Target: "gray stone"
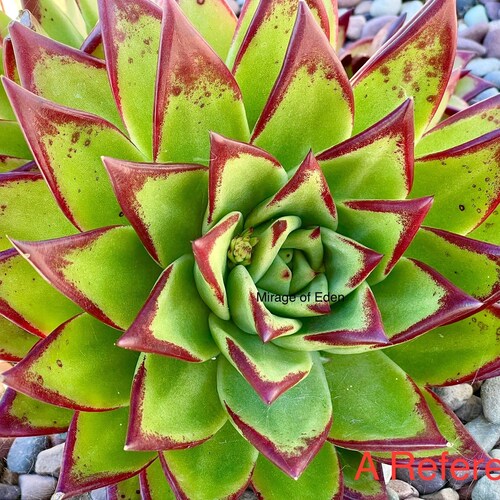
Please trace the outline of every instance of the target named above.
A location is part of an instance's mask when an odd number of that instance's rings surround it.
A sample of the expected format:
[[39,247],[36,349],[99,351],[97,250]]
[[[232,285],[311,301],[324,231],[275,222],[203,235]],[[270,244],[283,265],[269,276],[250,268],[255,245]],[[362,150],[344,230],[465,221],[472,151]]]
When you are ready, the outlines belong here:
[[466,403],[456,410],[456,415],[464,422],[469,422],[480,416],[482,413],[482,403],[481,399],[477,396],[473,395]]
[[459,384],[454,386],[442,387],[436,387],[434,391],[442,400],[445,404],[453,410],[456,410],[462,406],[473,394],[473,390],[471,384]]
[[92,500],[108,500],[107,492],[106,488],[99,488],[101,489],[94,490],[91,492],[91,496]]
[[486,23],[489,21],[485,6],[481,5],[476,5],[467,11],[467,12],[464,16],[464,20],[467,26],[471,26],[482,23]]
[[496,86],[498,88],[500,88],[500,71],[494,71],[484,76],[484,79],[490,82]]
[[481,396],[483,407],[483,413],[487,420],[496,424],[500,424],[500,377],[495,377],[485,381],[481,388]]
[[49,500],[56,489],[57,481],[55,478],[47,476],[43,476],[32,474],[23,474],[19,476],[19,483],[21,491],[21,500]]
[[[472,470],[468,472],[463,472],[455,471],[456,478],[452,476],[450,471],[448,469],[446,472],[446,477],[448,481],[448,486],[454,489],[454,490],[458,490],[467,485],[473,482],[474,478],[474,473]],[[485,475],[485,471],[479,469],[476,473],[476,478],[480,478]]]
[[477,481],[474,481],[470,483],[461,487],[457,491],[459,495],[459,500],[471,500],[473,488],[474,488]]
[[488,453],[495,445],[500,437],[500,426],[489,422],[482,416],[479,417],[468,423],[465,426],[468,431],[479,445]]
[[392,467],[390,465],[382,463],[381,465],[383,474],[384,481],[386,484],[391,480],[393,471]]
[[467,28],[461,30],[459,34],[460,37],[475,41],[476,42],[481,43],[485,37],[488,32],[490,28],[488,23],[481,23],[470,27],[465,27]]
[[351,40],[355,40],[360,39],[363,28],[366,23],[366,18],[362,15],[355,15],[350,17],[348,28],[346,33],[347,37]]
[[390,488],[387,488],[387,494],[388,500],[399,500],[399,496],[398,495],[395,491]]
[[467,67],[474,75],[482,77],[491,72],[495,71],[500,70],[500,60],[495,58],[487,58],[481,59],[475,58],[468,63]]
[[362,0],[339,0],[338,3],[338,7],[341,8],[345,8],[349,9],[357,6],[361,1]]
[[482,56],[486,54],[486,48],[479,43],[475,41],[459,36],[457,40],[457,48],[460,50],[466,50],[474,52],[477,56]]
[[489,479],[488,477],[484,476],[477,482],[472,492],[472,500],[491,500],[500,498],[500,481],[496,480]]
[[384,17],[375,18],[368,21],[365,25],[362,31],[362,38],[369,37],[374,37],[384,26],[397,20],[397,16],[382,16]]
[[65,442],[67,438],[67,433],[60,433],[58,434],[52,434],[50,437],[50,442],[52,447],[53,447]]
[[397,493],[399,500],[405,500],[416,496],[418,499],[418,491],[414,487],[407,483],[403,481],[397,479],[389,481],[387,486]]
[[454,490],[450,488],[446,488],[429,495],[425,495],[423,498],[431,500],[459,500],[459,494]]
[[370,14],[374,17],[378,17],[390,15],[396,15],[400,12],[402,5],[402,0],[374,0],[370,10]]
[[410,476],[410,472],[406,469],[397,469],[397,478],[413,486],[421,495],[435,492],[443,487],[447,479],[443,479],[440,474],[430,471],[428,472],[422,471],[421,475],[427,478],[433,475],[436,476],[432,479],[424,479],[417,473],[417,469],[414,468],[413,481]]
[[414,0],[407,2],[403,3],[400,13],[402,14],[406,14],[407,16],[407,21],[411,19],[420,11],[423,6],[423,5],[422,1],[418,0]]
[[254,491],[250,490],[246,490],[240,497],[239,500],[257,500],[258,498]]
[[365,15],[369,14],[372,2],[371,0],[364,0],[359,3],[355,10],[355,14],[358,15]]
[[64,449],[65,444],[63,443],[56,446],[40,452],[37,458],[35,466],[35,473],[43,475],[50,475],[55,477],[59,477]]
[[16,500],[20,498],[21,492],[20,488],[17,486],[5,484],[0,484],[0,499],[5,500]]
[[496,21],[492,21],[489,25],[489,29],[485,37],[483,43],[487,51],[487,56],[489,57],[500,58],[500,20]]
[[492,449],[489,454],[492,458],[499,460],[500,460],[500,449],[496,448],[494,449]]
[[500,4],[496,2],[492,1],[488,1],[485,5],[485,7],[488,17],[492,20],[496,20],[500,18]]
[[19,474],[26,474],[31,472],[34,468],[37,455],[42,451],[48,447],[48,438],[44,436],[40,436],[36,437],[26,437],[16,438],[9,451],[7,457],[7,465],[10,470]]
[[459,16],[463,17],[464,14],[476,4],[475,0],[457,0],[457,9]]
[[479,94],[472,99],[471,103],[476,103],[482,101],[499,94],[499,90],[496,88],[489,88]]

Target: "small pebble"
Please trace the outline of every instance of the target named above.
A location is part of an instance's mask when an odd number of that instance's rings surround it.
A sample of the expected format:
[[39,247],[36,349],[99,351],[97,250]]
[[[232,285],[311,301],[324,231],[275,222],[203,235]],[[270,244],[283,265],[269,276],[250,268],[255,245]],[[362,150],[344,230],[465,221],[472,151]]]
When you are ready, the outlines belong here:
[[487,51],[487,57],[500,58],[500,20],[496,21],[492,21],[489,25],[489,29],[485,37],[483,42],[484,46]]
[[21,500],[49,500],[56,489],[57,481],[55,478],[48,476],[43,476],[32,474],[23,474],[19,476],[19,484],[21,491]]
[[486,476],[485,476],[478,480],[472,492],[472,500],[491,500],[500,498],[500,481],[490,479]]
[[355,15],[350,17],[348,28],[346,33],[347,37],[351,40],[355,40],[360,39],[363,28],[366,23],[366,18],[362,15]]
[[35,437],[23,437],[15,439],[7,455],[7,465],[10,470],[19,474],[27,474],[34,470],[36,459],[39,453],[48,447],[48,438],[45,436],[39,436]]
[[475,0],[457,0],[457,9],[458,15],[462,17],[464,14],[476,4]]
[[390,15],[398,15],[401,9],[402,5],[402,0],[374,0],[370,10],[370,14],[374,17],[378,17]]
[[358,15],[365,15],[369,14],[372,2],[371,0],[364,0],[359,3],[355,10],[355,14]]
[[108,500],[107,489],[105,488],[99,488],[101,489],[94,490],[90,493],[92,500]]
[[402,14],[406,14],[407,16],[407,22],[411,19],[420,11],[423,6],[423,5],[422,1],[418,0],[413,0],[415,1],[411,1],[403,3],[400,13]]
[[399,496],[398,495],[395,491],[390,488],[387,488],[387,499],[390,500],[399,500]]
[[338,0],[338,7],[341,8],[345,8],[349,9],[355,7],[359,4],[361,0]]
[[457,491],[459,495],[459,500],[471,500],[473,488],[474,488],[477,481],[473,482],[463,486]]
[[5,484],[0,484],[0,498],[3,500],[15,500],[19,499],[21,495],[21,491],[19,487],[17,486]]
[[496,444],[500,437],[500,425],[493,424],[486,420],[483,416],[479,416],[479,417],[466,424],[465,427],[479,445],[488,453]]
[[43,475],[49,475],[59,477],[64,450],[65,444],[63,443],[56,446],[40,452],[37,458],[35,466],[35,473]]
[[418,491],[414,487],[407,483],[403,481],[397,479],[389,481],[388,486],[390,488],[395,492],[396,492],[400,500],[405,500],[416,496],[418,499]]
[[466,12],[464,16],[464,20],[467,26],[473,26],[477,24],[484,23],[488,23],[489,19],[484,5],[476,5]]
[[456,410],[456,414],[462,421],[466,423],[471,421],[478,417],[482,414],[482,403],[481,399],[477,396],[473,395],[466,403]]
[[421,476],[427,478],[430,476],[435,475],[434,479],[424,479],[415,471],[413,475],[414,479],[410,479],[410,472],[406,469],[398,469],[397,474],[397,478],[413,486],[421,495],[435,492],[442,488],[446,482],[446,479],[442,479],[441,475],[431,471],[427,472],[422,470]]
[[479,94],[472,99],[471,103],[476,103],[482,101],[499,94],[499,90],[496,88],[489,88]]
[[258,500],[258,498],[254,491],[250,490],[246,490],[240,497],[239,500]]
[[397,16],[385,16],[371,19],[367,22],[363,28],[362,33],[362,38],[369,37],[374,37],[384,26],[397,20]]
[[429,495],[425,495],[423,498],[430,500],[459,500],[459,494],[454,490],[450,488],[446,488]]
[[496,86],[498,88],[500,88],[500,71],[494,71],[484,76],[484,79],[490,82]]
[[498,20],[500,17],[500,4],[496,2],[492,1],[490,1],[485,4],[485,8],[489,19],[494,20]]
[[481,56],[485,55],[487,51],[485,47],[479,43],[475,41],[465,38],[459,36],[457,40],[457,48],[460,50],[466,50],[474,52],[476,55]]
[[467,67],[474,75],[482,77],[491,72],[495,71],[500,70],[500,60],[495,58],[489,58],[479,59],[477,58],[472,60],[468,63]]
[[51,447],[53,447],[66,442],[67,437],[67,433],[60,433],[58,434],[54,434],[50,435],[50,439]]
[[434,391],[442,400],[445,404],[453,410],[456,410],[465,404],[466,401],[472,396],[473,392],[472,386],[469,384],[459,384],[454,386],[440,387],[435,388]]
[[466,27],[460,31],[459,36],[476,42],[481,43],[488,32],[490,28],[489,23],[481,23],[470,27]]

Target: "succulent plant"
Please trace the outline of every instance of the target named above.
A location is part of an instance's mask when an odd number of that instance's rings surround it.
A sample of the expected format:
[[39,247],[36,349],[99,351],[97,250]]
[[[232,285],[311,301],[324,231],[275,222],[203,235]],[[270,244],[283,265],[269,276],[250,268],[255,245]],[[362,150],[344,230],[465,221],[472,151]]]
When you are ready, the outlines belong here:
[[0,434],[8,437],[69,431],[58,490],[63,498],[106,485],[115,498],[236,498],[250,484],[262,498],[386,498],[385,485],[368,474],[354,479],[363,452],[370,451],[380,464],[389,460],[391,451],[411,451],[418,459],[438,457],[445,451],[470,461],[487,457],[452,413],[429,388],[500,374],[498,204],[499,200],[500,98],[489,99],[436,124],[447,105],[455,53],[456,21],[454,0],[431,0],[409,25],[397,31],[349,81],[333,47],[337,44],[337,10],[329,0],[248,0],[238,21],[222,0],[165,0],[160,7],[146,0],[101,0],[91,53],[103,49],[104,60],[59,43],[15,22],[10,28],[14,75],[3,84],[40,171],[4,173],[0,178],[0,300],[2,357],[17,364],[3,375],[7,390],[0,405]]

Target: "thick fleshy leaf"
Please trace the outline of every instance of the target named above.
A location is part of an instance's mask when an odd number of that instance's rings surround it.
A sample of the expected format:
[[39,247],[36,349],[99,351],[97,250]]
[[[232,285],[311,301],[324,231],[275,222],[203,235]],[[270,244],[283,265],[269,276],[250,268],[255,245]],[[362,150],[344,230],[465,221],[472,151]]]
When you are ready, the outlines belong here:
[[14,121],[4,120],[0,120],[0,150],[2,155],[29,160],[32,159],[32,154],[25,140],[19,124]]
[[41,337],[46,336],[62,323],[79,313],[81,309],[48,284],[15,249],[0,253],[0,274],[2,278],[0,282],[0,314],[12,321],[28,332]]
[[256,147],[227,139],[217,134],[211,134],[210,162],[209,167],[209,194],[207,211],[204,224],[205,228],[211,227],[230,212],[236,210],[246,217],[253,207],[278,191],[287,181],[287,174],[281,166],[272,156]]
[[[252,129],[257,121],[264,107],[282,67],[289,43],[296,18],[298,4],[297,0],[272,0],[264,2],[251,2],[243,8],[242,19],[239,24],[226,62],[231,69],[242,91],[250,127]],[[308,4],[325,33],[329,36],[328,16],[322,0],[308,0]],[[266,49],[262,50],[263,45]]]
[[500,370],[500,339],[498,335],[498,327],[500,320],[500,307],[497,305],[483,310],[459,322],[453,323],[433,330],[429,332],[410,343],[404,343],[386,350],[387,355],[406,371],[418,384],[431,386],[450,385],[484,378],[486,373]]
[[497,130],[500,124],[500,96],[494,96],[492,98],[479,102],[463,111],[454,115],[438,125],[423,136],[416,146],[416,154],[420,157],[459,146],[475,139],[483,135]]
[[0,197],[1,201],[0,220],[0,250],[6,250],[12,246],[7,237],[26,239],[36,239],[51,238],[76,232],[72,225],[61,212],[54,200],[45,182],[39,173],[3,173],[0,178]]
[[376,283],[384,279],[391,271],[408,247],[430,209],[433,201],[431,197],[426,197],[413,200],[370,200],[346,201],[338,205],[339,215],[339,232],[368,247],[383,255],[379,265],[371,274],[367,281],[371,283]]
[[333,230],[337,229],[337,211],[324,176],[318,163],[311,151],[285,186],[276,193],[272,198],[261,203],[250,213],[245,223],[246,227],[255,226],[270,219],[288,215],[294,215],[300,217],[304,226],[319,225]]
[[197,30],[210,45],[222,60],[226,58],[236,26],[237,20],[236,15],[225,0],[180,0],[179,5],[184,13]]
[[483,302],[487,301],[491,303],[500,299],[500,247],[437,229],[423,227],[419,231],[407,251],[405,255],[419,260],[427,264],[440,273],[462,290]]
[[500,207],[497,207],[479,226],[469,233],[468,232],[468,237],[476,239],[490,243],[500,246],[500,231],[498,231],[498,227],[500,227]]
[[[99,0],[99,11],[106,62],[112,90],[119,110],[132,140],[142,152],[148,160],[152,159],[152,139],[155,86],[157,71],[158,52],[160,40],[162,12],[160,8],[148,0],[136,0],[132,3],[127,0]],[[114,156],[110,152],[107,156]]]
[[241,230],[242,222],[242,215],[237,212],[232,212],[225,217],[206,234],[192,243],[195,260],[195,280],[199,293],[209,308],[218,316],[223,319],[229,320],[229,311],[224,280],[227,267],[227,252],[232,238]]
[[218,398],[216,387],[217,379],[217,362],[212,360],[201,363],[192,363],[152,354],[145,354],[139,359],[132,389],[130,419],[126,450],[159,450],[187,448],[197,445],[214,435],[224,424],[227,418]]
[[[281,257],[278,254],[269,268],[260,280],[256,283],[257,287],[279,295],[290,295],[290,288],[292,280],[292,274],[291,270]],[[302,258],[306,261],[305,257]],[[313,270],[309,266],[309,269]],[[295,267],[294,269],[294,275],[295,273]]]
[[440,123],[446,116],[446,111],[453,95],[462,73],[460,69],[454,69],[451,74],[444,93],[432,119],[428,125],[426,131],[432,129]]
[[347,351],[352,352],[364,351],[370,348],[383,346],[388,343],[376,302],[368,285],[362,284],[343,301],[333,305],[330,313],[312,318],[303,318],[302,327],[297,334],[287,337],[276,339],[275,343],[286,348],[300,350],[329,350],[343,352]]
[[380,351],[349,356],[329,354],[324,368],[331,393],[333,412],[335,416],[329,438],[337,445],[351,449],[364,451],[369,450],[385,451],[414,450],[444,446],[447,442],[440,434],[422,394],[405,372]]
[[[445,459],[448,466],[458,459],[464,459],[472,465],[474,464],[474,459],[478,461],[479,469],[483,468],[485,463],[491,459],[484,450],[477,444],[451,409],[444,404],[430,389],[427,388],[422,390],[423,395],[441,434],[445,437],[447,443],[445,447],[432,450],[413,451],[413,457],[416,463],[428,459],[435,461],[441,460],[443,452],[448,455]],[[384,462],[390,463],[392,458],[389,454],[383,453],[373,453],[373,457]],[[408,461],[408,457],[403,453],[397,457],[399,463],[404,463]]]
[[140,477],[137,473],[136,475],[130,478],[110,486],[106,487],[106,500],[143,500],[141,495],[140,482]]
[[73,49],[41,35],[19,23],[14,23],[10,28],[10,33],[16,57],[17,67],[22,85],[26,89],[49,100],[68,107],[99,115],[119,128],[123,128],[110,88],[105,63],[79,50]]
[[76,413],[72,421],[68,434],[58,487],[58,491],[63,493],[68,497],[127,479],[135,475],[155,458],[155,454],[151,452],[124,451],[123,446],[125,442],[128,417],[128,408],[121,408],[116,410],[104,412]]
[[356,111],[354,129],[357,134],[382,118],[409,97],[413,96],[415,107],[415,133],[417,138],[421,136],[437,109],[445,91],[453,65],[457,26],[454,0],[431,0],[410,23],[371,58],[355,76],[352,81],[354,92]]
[[317,454],[323,445],[330,429],[332,421],[332,410],[328,387],[322,365],[319,357],[314,356],[314,364],[308,376],[298,384],[286,392],[270,406],[266,405],[255,392],[253,388],[225,358],[219,357],[219,369],[218,386],[220,397],[234,423],[245,437],[251,443],[266,457],[291,477],[297,479]]
[[[309,150],[318,153],[350,137],[353,119],[353,95],[347,76],[328,39],[315,20],[305,2],[299,2],[297,18],[282,69],[252,133],[252,143],[268,151],[276,157],[287,170],[296,167]],[[316,126],[321,122],[321,127]]]
[[410,190],[413,179],[413,142],[414,138],[413,115],[413,102],[408,100],[386,117],[362,133],[320,154],[317,158],[335,200],[340,201],[348,198],[355,199],[361,198],[368,199],[404,199]]
[[[135,353],[122,350],[115,346],[119,333],[90,316],[83,314],[63,324],[45,339],[39,342],[21,362],[3,374],[5,383],[17,390],[48,403],[77,410],[90,411],[100,411],[128,405],[129,401],[129,390],[137,357]],[[90,352],[92,356],[82,356],[82,352]],[[108,376],[113,372],[113,377]]]
[[351,15],[353,14],[353,10],[349,9],[339,16],[338,23],[338,27],[337,42],[335,46],[338,53],[344,45],[346,38],[346,34],[350,19]]
[[359,286],[364,281],[380,262],[383,257],[382,255],[362,245],[355,241],[322,227],[321,234],[321,238],[325,253],[325,259],[324,259],[329,292],[338,296],[348,294]]
[[79,47],[83,40],[83,34],[84,22],[75,2],[62,2],[58,0],[21,0],[22,9],[27,9],[32,13],[43,29],[50,37],[68,45],[74,47]]
[[200,499],[227,498],[239,498],[247,486],[258,455],[257,450],[243,438],[239,435],[229,421],[212,438],[198,446],[189,449],[168,451],[160,454],[160,458],[171,487],[179,499],[195,498]]
[[175,496],[170,487],[162,467],[161,461],[159,459],[155,461],[140,473],[140,489],[143,500],[175,500]]
[[[465,234],[473,229],[481,223],[497,205],[500,197],[500,176],[498,167],[500,155],[500,131],[498,129],[481,137],[448,150],[436,153],[420,158],[415,164],[415,178],[410,197],[417,197],[430,194],[434,194],[434,205],[425,221],[427,225],[461,234]],[[454,180],[450,187],[450,179]]]
[[338,500],[343,499],[342,476],[336,451],[333,445],[326,442],[298,480],[292,479],[262,455],[258,458],[252,478],[252,485],[257,492],[260,498],[272,498],[276,500],[305,499],[309,498],[317,500]]
[[10,388],[7,388],[0,402],[0,436],[19,437],[65,432],[69,426],[71,419],[73,415],[73,411],[56,406],[47,404],[29,397]]
[[305,378],[311,370],[312,362],[310,355],[304,352],[296,352],[283,349],[271,343],[264,347],[262,341],[257,337],[241,331],[231,322],[225,322],[212,315],[210,319],[210,328],[216,342],[228,361],[246,378],[265,403],[271,404],[282,394]]
[[2,316],[0,316],[0,359],[4,361],[9,361],[13,362],[20,361],[38,341],[39,338],[26,331]]
[[102,28],[99,22],[90,33],[81,46],[80,50],[97,58],[103,60],[105,59],[104,48],[102,40]]
[[245,266],[239,265],[232,270],[228,277],[227,284],[227,291],[229,307],[232,319],[241,330],[248,333],[258,334],[263,341],[266,342],[283,335],[289,335],[296,332],[300,329],[301,322],[297,320],[284,317],[277,316],[271,313],[264,303],[264,300],[259,298],[260,294]]
[[206,205],[207,175],[206,167],[194,165],[156,165],[126,162],[105,157],[103,161],[110,176],[113,187],[124,214],[134,227],[149,252],[157,261],[166,266],[182,255],[191,251],[191,241],[200,236],[200,230]]
[[23,159],[5,155],[0,155],[0,173],[4,173],[21,168],[28,163],[29,163],[27,159]]
[[322,242],[322,228],[318,227],[315,227],[310,229],[298,229],[292,232],[286,239],[282,247],[283,249],[300,250],[306,257],[311,266],[316,272],[320,272],[323,268],[324,256],[324,250]]
[[[344,496],[350,500],[385,500],[388,498],[381,465],[377,463],[373,463],[374,467],[374,471],[378,476],[378,481],[374,476],[373,471],[361,473],[359,476],[358,471],[363,459],[363,455],[354,451],[345,449],[337,448],[337,452],[339,456],[344,484]],[[370,467],[370,462],[365,467]]]
[[141,351],[161,354],[193,362],[205,361],[218,354],[218,349],[211,336],[208,324],[208,319],[210,311],[199,295],[195,284],[193,272],[194,261],[192,256],[186,255],[177,260],[166,269],[156,284],[148,299],[131,326],[118,342],[120,347]]
[[129,326],[147,297],[159,273],[160,269],[149,256],[131,227],[118,226],[100,229],[63,238],[39,242],[15,242],[16,248],[45,278],[53,286],[85,310],[107,324],[116,328],[125,329]]
[[441,275],[425,264],[415,260],[403,258],[397,264],[389,276],[372,288],[374,294],[381,313],[386,333],[393,343],[399,343],[413,338],[441,325],[464,318],[481,307],[481,303],[471,297],[456,287]]
[[210,146],[209,131],[213,131],[234,139],[247,141],[249,136],[248,126],[240,90],[229,70],[202,38],[185,17],[175,0],[166,0],[159,58],[157,88],[156,87],[153,148],[156,161],[180,162],[208,164],[210,156],[209,151]]
[[90,229],[107,225],[124,223],[123,215],[114,195],[107,175],[100,158],[104,154],[134,160],[141,160],[142,156],[121,132],[110,123],[97,116],[63,107],[46,100],[27,91],[12,82],[4,79],[4,84],[14,109],[39,166],[43,173],[59,205],[67,217],[80,229]]

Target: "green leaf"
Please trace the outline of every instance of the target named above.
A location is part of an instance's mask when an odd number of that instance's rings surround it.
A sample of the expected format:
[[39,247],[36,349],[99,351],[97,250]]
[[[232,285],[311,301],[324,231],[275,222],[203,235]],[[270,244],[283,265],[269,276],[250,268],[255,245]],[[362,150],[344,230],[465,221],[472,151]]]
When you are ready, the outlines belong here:
[[[62,323],[79,313],[81,309],[48,284],[25,259],[14,250],[10,250],[0,253],[0,274],[2,278],[0,282],[0,313],[30,333],[40,337],[44,337],[49,334]],[[6,346],[1,342],[2,347]]]
[[[256,283],[257,287],[279,295],[289,295],[291,283],[293,279],[291,270],[281,257],[278,254],[273,261],[269,268],[260,280]],[[294,266],[294,276],[296,272],[296,268]],[[307,260],[303,256],[304,261]],[[308,268],[314,273],[310,267]],[[301,252],[297,252],[298,255]]]
[[38,341],[40,339],[35,336],[22,329],[4,317],[0,315],[0,359],[4,361],[20,361]]
[[421,137],[434,115],[444,94],[453,65],[455,50],[457,26],[454,0],[434,0],[427,3],[417,16],[402,30],[380,49],[356,74],[351,83],[354,88],[355,107],[356,111],[354,129],[355,133],[361,132],[396,108],[409,97],[413,97],[415,108],[415,133],[417,138]]
[[0,154],[28,160],[33,158],[30,150],[25,140],[19,124],[16,121],[0,120]]
[[455,114],[425,134],[416,146],[416,155],[420,157],[459,146],[498,129],[500,122],[500,96],[496,96],[489,99],[481,101],[465,110]]
[[[315,20],[305,2],[299,2],[297,18],[281,71],[252,133],[252,143],[268,151],[276,157],[287,170],[295,168],[310,150],[318,153],[350,137],[353,123],[353,95],[347,76],[327,37]],[[266,45],[272,43],[268,40]]]
[[377,268],[373,271],[368,279],[369,284],[380,282],[388,275],[408,247],[430,209],[432,204],[432,198],[427,197],[414,200],[368,200],[346,201],[338,205],[339,217],[339,232],[368,247],[383,255]]
[[238,210],[245,218],[257,204],[276,193],[287,181],[287,174],[278,162],[266,152],[256,147],[227,139],[217,134],[211,133],[211,138],[209,176],[209,194],[207,211],[204,223],[204,229],[210,228],[229,212]]
[[215,498],[238,498],[248,483],[258,455],[257,450],[241,436],[228,421],[212,438],[200,445],[189,449],[169,451],[160,453],[160,458],[171,486],[177,498],[195,498],[199,500],[211,500]]
[[312,364],[311,356],[304,352],[289,351],[270,343],[266,345],[256,336],[247,334],[236,327],[233,323],[223,321],[213,315],[210,318],[210,328],[216,342],[228,361],[246,378],[265,403],[271,404],[285,392],[305,378],[311,370]]
[[194,257],[196,262],[194,274],[197,287],[201,297],[211,310],[222,319],[229,319],[229,310],[224,280],[227,268],[227,254],[231,240],[241,229],[242,223],[242,215],[237,212],[232,212],[225,217],[206,234],[192,243]]
[[50,284],[76,303],[83,309],[114,328],[125,329],[129,326],[147,297],[161,270],[148,255],[134,231],[131,227],[117,226],[78,234],[73,236],[40,242],[15,242],[17,249],[45,278]]
[[135,476],[108,487],[106,493],[108,498],[123,500],[142,500],[140,485],[140,475],[135,475]]
[[[298,4],[297,0],[272,0],[265,2],[250,2],[243,8],[242,19],[238,27],[226,63],[232,71],[242,91],[249,124],[252,130],[264,107],[282,67],[296,17]],[[325,32],[329,30],[327,13],[322,0],[310,0],[309,4],[313,10],[316,18]]]
[[198,445],[216,433],[224,424],[227,417],[219,401],[216,387],[217,365],[215,359],[202,363],[192,363],[152,354],[143,354],[139,360],[132,388],[130,423],[127,438],[126,450],[160,450],[186,448]]
[[386,333],[393,343],[400,343],[411,339],[441,325],[461,319],[480,308],[482,304],[460,290],[438,273],[423,263],[415,260],[403,258],[398,263],[388,277],[383,281],[372,287],[379,308],[381,313]]
[[118,346],[140,351],[161,354],[193,362],[205,361],[217,355],[219,351],[210,334],[208,319],[210,311],[199,295],[196,286],[193,273],[194,261],[192,255],[185,255],[177,260],[166,269],[156,284],[145,304],[131,326],[118,342]]
[[231,318],[241,330],[247,333],[254,334],[258,334],[263,341],[267,342],[281,335],[289,335],[298,331],[301,325],[301,321],[273,315],[259,297],[259,293],[250,275],[244,266],[238,265],[230,273],[227,280],[227,292],[229,307]]
[[[426,156],[416,161],[415,166],[415,180],[411,194],[411,198],[431,194],[435,197],[433,207],[425,221],[426,225],[462,234],[467,234],[481,223],[497,205],[500,188],[500,176],[498,172],[498,157],[500,153],[500,130],[496,130],[479,138],[451,149]],[[453,179],[451,186],[449,179]]]
[[98,9],[97,0],[78,0],[77,4],[81,12],[83,18],[85,22],[87,32],[90,32],[98,22]]
[[121,408],[116,410],[104,412],[76,413],[69,429],[64,458],[57,490],[70,497],[80,493],[119,482],[129,478],[135,475],[156,457],[154,452],[144,452],[124,451],[124,447],[128,416],[128,408]]
[[304,226],[314,226],[319,225],[333,230],[337,229],[337,211],[324,176],[318,163],[311,151],[303,161],[290,179],[274,196],[258,205],[249,215],[245,223],[246,227],[255,226],[261,223],[280,216],[289,216],[293,215],[300,217]]
[[69,425],[74,412],[70,410],[42,402],[31,398],[10,388],[7,388],[0,402],[0,434],[5,437],[20,437],[65,432]]
[[0,211],[0,250],[6,250],[12,246],[7,237],[23,239],[35,239],[51,238],[76,233],[75,229],[61,212],[41,175],[37,173],[7,173],[0,176],[0,196],[2,207]]
[[286,392],[271,405],[267,405],[261,400],[252,387],[224,357],[219,357],[219,365],[218,388],[220,397],[228,412],[231,419],[245,437],[251,443],[265,456],[292,478],[297,479],[317,454],[323,445],[330,428],[332,420],[331,402],[323,369],[319,356],[314,358],[314,364],[308,376],[298,384]]
[[226,58],[236,26],[237,20],[236,15],[225,0],[205,0],[202,2],[190,0],[180,0],[179,5],[184,13],[197,30],[223,61]]
[[123,212],[133,225],[148,251],[162,265],[167,266],[182,255],[191,251],[191,241],[199,237],[207,198],[207,168],[199,165],[162,165],[126,162],[103,157],[104,164],[110,176],[113,187]]
[[[161,9],[152,2],[145,0],[136,0],[132,3],[127,0],[99,0],[99,14],[102,31],[106,62],[112,90],[119,110],[132,140],[148,160],[152,160],[153,112],[162,16]],[[108,155],[124,159],[123,155],[114,155],[110,153],[102,153]]]
[[271,498],[275,500],[304,499],[327,500],[341,500],[342,496],[342,480],[340,466],[334,446],[326,442],[316,456],[305,470],[299,479],[295,480],[286,475],[277,467],[262,455],[258,458],[252,478],[252,484],[260,498]]
[[[129,404],[129,390],[133,375],[133,369],[138,354],[120,349],[114,345],[119,333],[90,316],[83,314],[63,324],[48,337],[38,343],[22,361],[4,374],[5,383],[17,390],[48,403],[83,411],[102,411]],[[84,352],[92,353],[92,356],[81,356]]]
[[167,481],[165,474],[162,467],[161,461],[158,459],[141,472],[140,477],[141,492],[144,498],[151,500],[175,500],[175,496]]
[[497,208],[491,212],[485,220],[483,220],[479,226],[468,234],[468,237],[487,242],[495,245],[500,246],[500,232],[498,229],[500,226],[500,208]]
[[329,437],[335,444],[347,448],[364,451],[369,450],[388,451],[395,450],[416,450],[424,448],[436,448],[446,444],[436,425],[421,393],[405,372],[380,351],[349,356],[328,354],[328,361],[324,366],[331,394],[334,418],[333,424]]
[[462,290],[479,300],[492,302],[500,297],[500,250],[498,246],[485,243],[441,230],[424,227],[419,230],[407,251],[405,255],[424,262],[440,273]]
[[9,80],[4,80],[4,85],[39,166],[42,171],[53,194],[65,215],[80,229],[91,229],[108,225],[124,223],[123,215],[114,195],[110,182],[101,160],[101,156],[106,154],[132,160],[142,160],[142,156],[121,132],[108,122],[97,116],[63,107],[46,100],[23,89]]
[[497,367],[500,356],[500,339],[499,334],[500,306],[491,306],[461,321],[434,329],[410,343],[405,343],[388,349],[384,352],[407,372],[418,384],[435,386],[452,384],[479,379],[489,372]]
[[411,100],[407,100],[394,111],[365,131],[318,155],[317,158],[334,199],[338,201],[349,199],[398,199],[405,198],[409,192],[413,179],[413,142],[414,138],[413,115],[413,104]]

